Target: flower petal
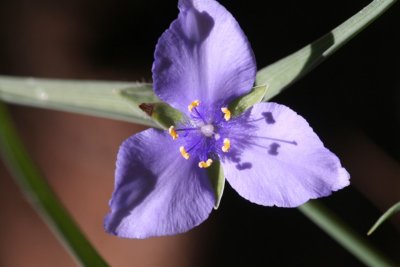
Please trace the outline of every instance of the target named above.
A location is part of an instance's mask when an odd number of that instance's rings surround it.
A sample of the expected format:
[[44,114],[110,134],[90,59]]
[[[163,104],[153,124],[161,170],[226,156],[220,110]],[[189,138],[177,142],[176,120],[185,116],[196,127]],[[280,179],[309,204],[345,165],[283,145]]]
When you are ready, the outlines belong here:
[[121,237],[134,238],[145,238],[153,236],[172,235],[187,231],[204,221],[212,210],[215,200],[213,191],[205,170],[199,169],[194,161],[182,159],[177,146],[166,133],[158,130],[150,129],[130,137],[122,144],[119,151],[117,161],[115,189],[110,204],[111,212],[105,217],[105,227],[107,231]]
[[237,22],[229,12],[215,0],[180,0],[179,5],[180,12],[178,18],[173,22],[168,30],[163,33],[158,42],[155,52],[155,60],[152,68],[155,93],[164,101],[183,112],[187,112],[187,107],[193,100],[199,100],[210,109],[215,103],[226,104],[232,100],[250,91],[254,82],[256,71],[255,59],[250,44]]
[[241,148],[234,150],[235,145],[232,140],[232,150],[222,162],[226,178],[231,185],[240,195],[254,203],[268,206],[291,207],[299,206],[308,200],[329,195],[333,191],[339,190],[349,184],[349,174],[341,165],[339,160],[334,154],[324,147],[322,142],[303,118],[287,107],[273,103],[259,103],[241,116],[247,116],[247,122],[251,124],[251,128],[232,131],[236,133],[244,132],[243,136],[236,139],[242,141]]

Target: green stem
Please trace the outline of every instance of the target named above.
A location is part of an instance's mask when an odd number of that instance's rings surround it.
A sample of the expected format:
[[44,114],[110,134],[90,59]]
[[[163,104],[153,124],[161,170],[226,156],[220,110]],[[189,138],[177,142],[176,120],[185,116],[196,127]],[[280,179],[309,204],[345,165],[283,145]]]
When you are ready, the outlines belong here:
[[345,248],[366,265],[372,267],[392,267],[397,266],[374,247],[364,238],[352,230],[348,225],[329,210],[322,205],[319,201],[313,200],[299,207],[299,210]]
[[90,244],[54,193],[30,158],[19,139],[10,119],[4,104],[0,102],[0,153],[6,165],[27,198],[32,205],[57,235],[57,236],[81,266],[108,266],[107,264]]

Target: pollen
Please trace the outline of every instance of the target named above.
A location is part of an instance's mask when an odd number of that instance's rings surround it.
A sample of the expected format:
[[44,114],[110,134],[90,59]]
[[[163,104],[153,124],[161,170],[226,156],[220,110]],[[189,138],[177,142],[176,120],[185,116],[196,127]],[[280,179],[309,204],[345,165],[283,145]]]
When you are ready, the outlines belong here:
[[222,151],[226,153],[230,150],[231,144],[229,139],[228,138],[224,138],[223,143]]
[[194,108],[199,106],[200,105],[200,101],[198,100],[196,100],[192,102],[188,107],[189,112],[193,112],[192,111]]
[[209,159],[206,160],[208,161],[200,161],[198,164],[199,168],[206,168],[210,167],[213,162],[213,160],[209,158]]
[[222,108],[221,109],[221,110],[224,114],[224,118],[227,122],[228,121],[231,119],[231,113],[229,109],[225,107],[224,107]]
[[190,157],[189,153],[185,150],[184,146],[180,146],[180,147],[179,149],[182,156],[184,158],[185,158],[187,161]]
[[171,136],[173,140],[176,140],[179,136],[176,131],[174,126],[170,126],[168,130],[168,131]]

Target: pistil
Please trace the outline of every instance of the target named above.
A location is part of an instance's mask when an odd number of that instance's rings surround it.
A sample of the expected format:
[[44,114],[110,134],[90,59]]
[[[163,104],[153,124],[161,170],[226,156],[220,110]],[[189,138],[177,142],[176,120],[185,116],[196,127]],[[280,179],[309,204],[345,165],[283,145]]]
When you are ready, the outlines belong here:
[[211,137],[214,133],[214,126],[211,124],[206,124],[208,125],[204,125],[200,127],[200,130],[203,135],[207,137]]

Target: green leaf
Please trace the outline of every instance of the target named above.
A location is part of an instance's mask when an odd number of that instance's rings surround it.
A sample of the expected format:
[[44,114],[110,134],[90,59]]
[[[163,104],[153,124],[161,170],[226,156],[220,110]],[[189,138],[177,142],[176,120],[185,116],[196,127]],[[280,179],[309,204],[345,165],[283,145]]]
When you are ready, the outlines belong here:
[[364,237],[351,229],[347,224],[328,209],[322,205],[320,201],[316,200],[312,200],[299,207],[300,211],[329,235],[367,266],[374,267],[393,267],[397,266],[396,264],[386,257]]
[[393,216],[397,213],[400,212],[400,202],[398,202],[386,211],[377,221],[371,228],[368,232],[367,235],[371,235],[377,228],[387,220]]
[[218,209],[223,194],[225,183],[225,178],[224,176],[223,169],[220,162],[219,161],[215,161],[207,170],[208,175],[210,179],[212,186],[214,190],[216,201],[214,205],[214,209]]
[[19,139],[7,113],[6,107],[0,101],[0,152],[2,159],[20,187],[30,203],[38,212],[47,224],[51,227],[74,258],[81,266],[109,266],[101,257],[79,229],[77,225],[60,202],[35,165],[34,165]]
[[[157,127],[157,124],[138,107],[142,103],[160,102],[160,101],[154,94],[150,84],[131,82],[124,82],[104,81],[44,79],[12,77],[8,76],[0,76],[0,100],[11,103],[71,112],[132,122]],[[127,100],[128,95],[130,100]]]
[[261,86],[252,87],[254,88],[247,94],[242,96],[235,100],[231,103],[230,104],[228,108],[231,112],[233,116],[241,114],[243,112],[254,105],[254,104],[258,103],[262,101],[265,94],[266,94],[267,88],[265,85]]
[[398,0],[374,0],[367,6],[337,27],[319,39],[288,56],[260,70],[257,74],[256,81],[256,85],[268,85],[268,90],[264,98],[265,102],[266,101],[277,95],[284,89],[308,73],[350,40],[386,11],[386,10]]

